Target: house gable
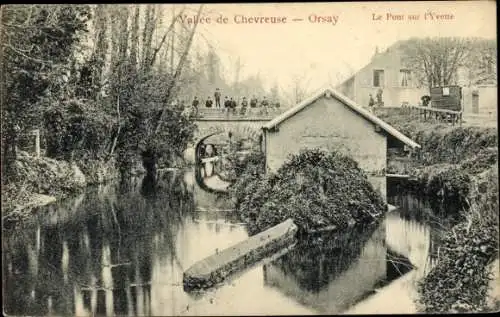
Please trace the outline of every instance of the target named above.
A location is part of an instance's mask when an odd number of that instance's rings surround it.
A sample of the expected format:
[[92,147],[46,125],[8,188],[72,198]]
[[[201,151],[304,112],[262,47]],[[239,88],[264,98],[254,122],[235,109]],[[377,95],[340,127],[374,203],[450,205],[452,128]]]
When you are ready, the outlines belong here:
[[[283,113],[263,126],[263,130],[270,130],[274,129],[297,114],[313,104],[321,98],[334,99],[338,101],[339,103],[353,111],[356,115],[372,123],[379,131],[384,133],[388,136],[411,148],[420,148],[420,145],[413,141],[397,130],[367,110],[361,107],[351,100],[336,91],[332,88],[328,87],[329,88],[322,89],[317,93],[302,102],[296,106]],[[345,124],[349,124],[349,122],[345,122]],[[310,123],[314,125],[314,122]]]
[[309,102],[308,106],[295,109],[293,115],[264,130],[265,137],[266,169],[271,172],[275,172],[292,155],[298,154],[303,149],[320,149],[328,151],[337,151],[350,157],[358,163],[360,168],[366,172],[368,179],[377,190],[385,197],[385,173],[387,158],[387,138],[385,134],[378,132],[374,124],[360,115],[341,101],[333,96],[320,96]]

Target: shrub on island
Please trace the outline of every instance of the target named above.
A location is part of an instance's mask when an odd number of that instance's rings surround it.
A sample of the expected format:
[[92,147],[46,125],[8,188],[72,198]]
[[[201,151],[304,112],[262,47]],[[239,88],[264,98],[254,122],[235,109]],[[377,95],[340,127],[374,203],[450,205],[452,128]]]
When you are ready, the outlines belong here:
[[237,182],[233,185],[231,190],[236,201],[236,209],[243,221],[247,222],[250,234],[258,233],[279,223],[288,218],[292,218],[299,228],[299,232],[312,232],[327,228],[334,229],[344,229],[353,225],[377,222],[386,210],[386,205],[381,197],[374,189],[364,173],[354,160],[338,152],[327,152],[314,149],[302,151],[298,154],[291,157],[277,172],[264,175],[263,169],[255,169],[260,163],[249,164],[246,171],[242,172]]

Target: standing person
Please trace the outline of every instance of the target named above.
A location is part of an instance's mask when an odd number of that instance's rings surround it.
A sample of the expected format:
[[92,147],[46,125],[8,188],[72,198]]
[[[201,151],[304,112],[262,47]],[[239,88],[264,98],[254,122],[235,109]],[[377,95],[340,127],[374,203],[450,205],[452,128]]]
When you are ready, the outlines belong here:
[[258,101],[256,97],[254,95],[250,102],[250,107],[252,108],[256,108],[257,106]]
[[231,108],[233,113],[236,113],[236,109],[237,105],[236,101],[233,100],[233,98],[230,98],[230,108]]
[[225,110],[229,112],[229,111],[231,104],[229,98],[228,100],[228,96],[225,97],[224,106]]
[[221,108],[220,100],[221,94],[218,87],[217,89],[216,87],[216,90],[214,94],[215,102],[217,108]]
[[427,95],[425,95],[421,97],[422,105],[424,107],[428,107],[429,105],[429,103],[431,99],[431,97]]
[[241,107],[240,114],[244,115],[248,106],[248,101],[247,103],[246,97],[243,97],[241,104]]
[[261,108],[262,106],[261,112],[265,112],[267,115],[268,111],[269,103],[265,95],[261,103]]
[[368,107],[370,111],[372,111],[375,104],[375,102],[373,98],[372,94],[369,94],[369,100]]
[[199,101],[196,96],[195,96],[192,103],[192,107],[194,112],[194,116],[197,117],[198,115],[198,111]]
[[383,94],[383,90],[381,89],[380,88],[377,92],[377,93],[376,97],[377,101],[376,103],[377,107],[383,107],[384,105],[382,94]]
[[257,106],[258,101],[256,97],[255,98],[255,94],[251,99],[250,102],[250,108],[252,109],[249,109],[249,113],[254,113]]
[[275,104],[275,109],[273,109],[277,112],[279,112],[280,104],[279,100],[278,102],[277,100]]
[[208,98],[205,103],[205,105],[207,108],[211,108],[213,104],[213,101],[212,101],[210,96],[208,96]]

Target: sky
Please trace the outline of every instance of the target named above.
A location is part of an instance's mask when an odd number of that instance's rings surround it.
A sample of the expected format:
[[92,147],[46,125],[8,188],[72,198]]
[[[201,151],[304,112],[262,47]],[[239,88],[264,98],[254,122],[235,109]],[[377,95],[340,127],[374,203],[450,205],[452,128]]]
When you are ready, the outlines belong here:
[[[443,36],[473,36],[489,38],[496,38],[496,3],[492,1],[427,1],[423,2],[349,2],[343,3],[209,4],[205,5],[203,18],[210,17],[210,21],[198,25],[199,33],[195,39],[199,46],[210,42],[221,56],[226,72],[230,71],[239,56],[243,65],[240,78],[259,72],[268,88],[276,82],[283,90],[291,86],[293,78],[304,77],[310,89],[338,83],[367,64],[377,47],[382,51],[397,41],[412,37]],[[254,24],[236,23],[235,18],[240,21],[243,17],[287,17],[286,23],[264,24]],[[216,23],[219,16],[227,17],[227,23]],[[410,19],[409,15],[418,17],[418,20]],[[293,21],[294,17],[303,21]],[[193,12],[198,6],[192,6]],[[321,23],[318,17],[323,17]]]

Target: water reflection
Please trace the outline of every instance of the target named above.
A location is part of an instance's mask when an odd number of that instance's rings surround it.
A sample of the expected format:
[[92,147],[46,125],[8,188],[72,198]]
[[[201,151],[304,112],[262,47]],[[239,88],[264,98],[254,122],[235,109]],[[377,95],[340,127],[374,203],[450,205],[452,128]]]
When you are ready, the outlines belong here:
[[[155,255],[172,258],[179,262],[176,244],[176,233],[182,230],[184,214],[194,209],[192,196],[177,183],[182,182],[182,175],[171,175],[159,182],[159,187],[148,187],[146,196],[144,186],[140,188],[143,193],[131,191],[135,184],[125,184],[129,190],[126,195],[119,196],[120,187],[110,186],[97,188],[93,191],[38,211],[42,215],[33,221],[24,223],[17,230],[5,233],[4,262],[4,283],[6,291],[6,313],[20,315],[45,315],[52,311],[57,314],[98,314],[102,315],[127,314],[149,314],[149,304],[153,248],[159,248]],[[164,243],[153,245],[153,238]],[[164,195],[156,195],[160,187]],[[165,195],[165,188],[172,189]]]
[[385,229],[384,225],[380,225],[376,228],[360,228],[348,231],[340,235],[338,233],[326,234],[300,241],[296,248],[271,264],[265,266],[264,277],[266,284],[280,289],[284,294],[305,305],[313,308],[320,313],[340,313],[373,289],[374,285],[386,276],[386,248],[384,244]]
[[417,271],[416,278],[420,278],[429,272],[437,260],[438,250],[441,233],[445,231],[451,224],[447,223],[443,223],[433,216],[433,211],[430,203],[409,193],[402,195],[388,197],[389,202],[400,207],[396,212],[389,213],[386,217],[386,240],[387,244],[392,250],[409,259],[411,263],[415,266]]
[[391,274],[387,262],[388,248],[409,259],[418,267],[423,267],[425,260],[433,255],[436,241],[433,228],[412,218],[410,210],[392,214],[378,227],[353,231],[340,235],[322,235],[320,239],[302,241],[288,253],[268,264],[251,267],[221,288],[208,291],[197,297],[184,292],[182,284],[182,272],[197,261],[246,238],[247,233],[234,214],[230,212],[231,202],[199,188],[194,180],[194,172],[173,171],[159,175],[156,184],[144,184],[143,180],[132,178],[119,184],[98,187],[74,198],[40,209],[36,218],[21,224],[19,228],[4,232],[3,262],[4,310],[11,315],[153,315],[193,315],[304,314],[341,312],[361,300]]
[[385,221],[386,233],[385,239],[388,250],[388,255],[392,256],[391,261],[394,265],[387,265],[387,278],[400,275],[401,267],[395,266],[402,259],[409,259],[415,268],[389,284],[383,283],[377,286],[377,291],[369,297],[350,308],[344,313],[351,314],[413,314],[418,312],[415,302],[417,295],[417,283],[431,268],[435,263],[440,234],[445,228],[433,219],[429,203],[407,193],[396,195],[391,195],[387,198],[390,203],[402,207],[398,210],[387,214]]

